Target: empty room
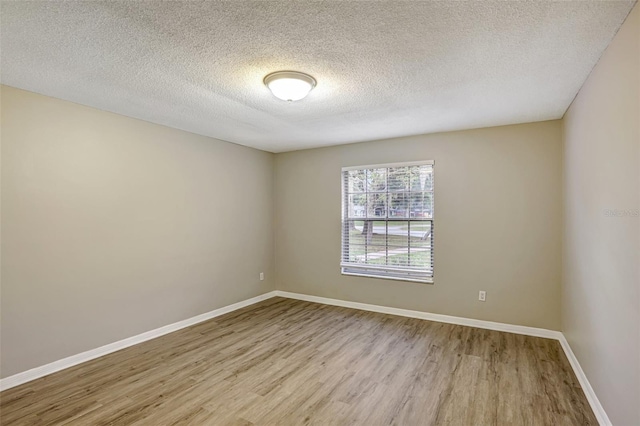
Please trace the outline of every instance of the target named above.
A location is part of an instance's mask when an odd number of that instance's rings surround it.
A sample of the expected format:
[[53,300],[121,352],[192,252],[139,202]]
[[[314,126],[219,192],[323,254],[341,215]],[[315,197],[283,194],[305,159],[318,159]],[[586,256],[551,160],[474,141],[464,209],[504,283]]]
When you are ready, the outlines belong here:
[[0,0],[0,425],[261,425],[640,426],[640,7],[635,0],[421,1]]

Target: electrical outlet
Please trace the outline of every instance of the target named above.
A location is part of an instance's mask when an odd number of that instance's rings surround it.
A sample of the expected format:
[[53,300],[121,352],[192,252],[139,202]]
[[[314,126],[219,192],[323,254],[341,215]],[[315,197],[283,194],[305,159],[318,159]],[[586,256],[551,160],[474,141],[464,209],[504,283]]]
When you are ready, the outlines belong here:
[[259,275],[259,278],[262,282],[264,279],[264,274],[262,271]]
[[479,291],[479,296],[478,300],[483,302],[486,301],[486,291]]

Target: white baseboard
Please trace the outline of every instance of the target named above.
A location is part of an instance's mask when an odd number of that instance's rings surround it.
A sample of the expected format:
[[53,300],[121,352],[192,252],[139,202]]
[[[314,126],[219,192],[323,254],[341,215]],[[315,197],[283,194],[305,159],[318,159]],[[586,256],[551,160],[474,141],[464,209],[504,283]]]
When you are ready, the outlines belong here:
[[276,296],[276,292],[272,291],[246,300],[205,313],[171,324],[134,336],[84,352],[38,367],[10,376],[0,380],[0,391],[2,391],[56,372],[91,360],[108,354],[170,333],[245,307]]
[[598,421],[601,426],[613,426],[600,402],[596,395],[594,390],[591,385],[564,335],[562,335],[559,341],[568,359],[594,413]]
[[358,309],[368,311],[427,320],[438,322],[467,326],[512,333],[559,340],[562,335],[559,331],[516,325],[460,317],[389,307],[341,300],[276,290],[276,296],[330,305]]
[[227,306],[181,321],[97,348],[28,370],[0,380],[0,391],[5,390],[102,356],[164,335],[245,307],[276,296],[330,305],[433,321],[538,337],[554,339],[559,341],[575,373],[591,407],[601,426],[612,426],[610,421],[564,335],[558,331],[445,315],[341,300],[277,290]]
[[355,309],[427,320],[499,331],[558,340],[566,355],[596,417],[601,426],[611,426],[611,423],[565,337],[562,332],[538,328],[501,323],[423,312],[341,300],[276,290],[276,296],[312,302]]

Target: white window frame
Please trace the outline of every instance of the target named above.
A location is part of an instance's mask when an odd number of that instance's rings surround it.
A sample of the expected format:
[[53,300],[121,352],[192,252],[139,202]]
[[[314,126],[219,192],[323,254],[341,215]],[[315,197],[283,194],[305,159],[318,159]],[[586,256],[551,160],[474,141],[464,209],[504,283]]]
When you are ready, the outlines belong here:
[[345,262],[345,248],[348,243],[345,239],[349,234],[349,220],[355,220],[349,217],[348,182],[345,172],[370,169],[403,167],[423,165],[428,165],[432,166],[433,192],[432,200],[435,200],[435,161],[431,160],[424,161],[393,163],[343,167],[341,172],[342,200],[342,213],[341,242],[340,258],[341,274],[347,275],[426,283],[432,284],[434,280],[434,235],[435,213],[435,201],[433,201],[433,207],[430,218],[402,218],[392,219],[388,217],[388,212],[384,219],[377,218],[370,220],[382,221],[389,222],[398,221],[409,222],[409,248],[410,246],[410,222],[431,222],[430,234],[431,269],[376,265],[369,265]]

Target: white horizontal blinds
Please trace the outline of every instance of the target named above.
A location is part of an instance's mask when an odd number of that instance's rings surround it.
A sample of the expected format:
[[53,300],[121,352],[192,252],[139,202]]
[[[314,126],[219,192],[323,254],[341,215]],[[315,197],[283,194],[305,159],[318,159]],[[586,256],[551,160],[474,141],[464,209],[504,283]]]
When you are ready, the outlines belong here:
[[433,190],[433,162],[402,164],[348,168],[343,170],[343,202],[342,257],[341,262],[343,273],[349,273],[396,278],[430,281],[433,276]]

